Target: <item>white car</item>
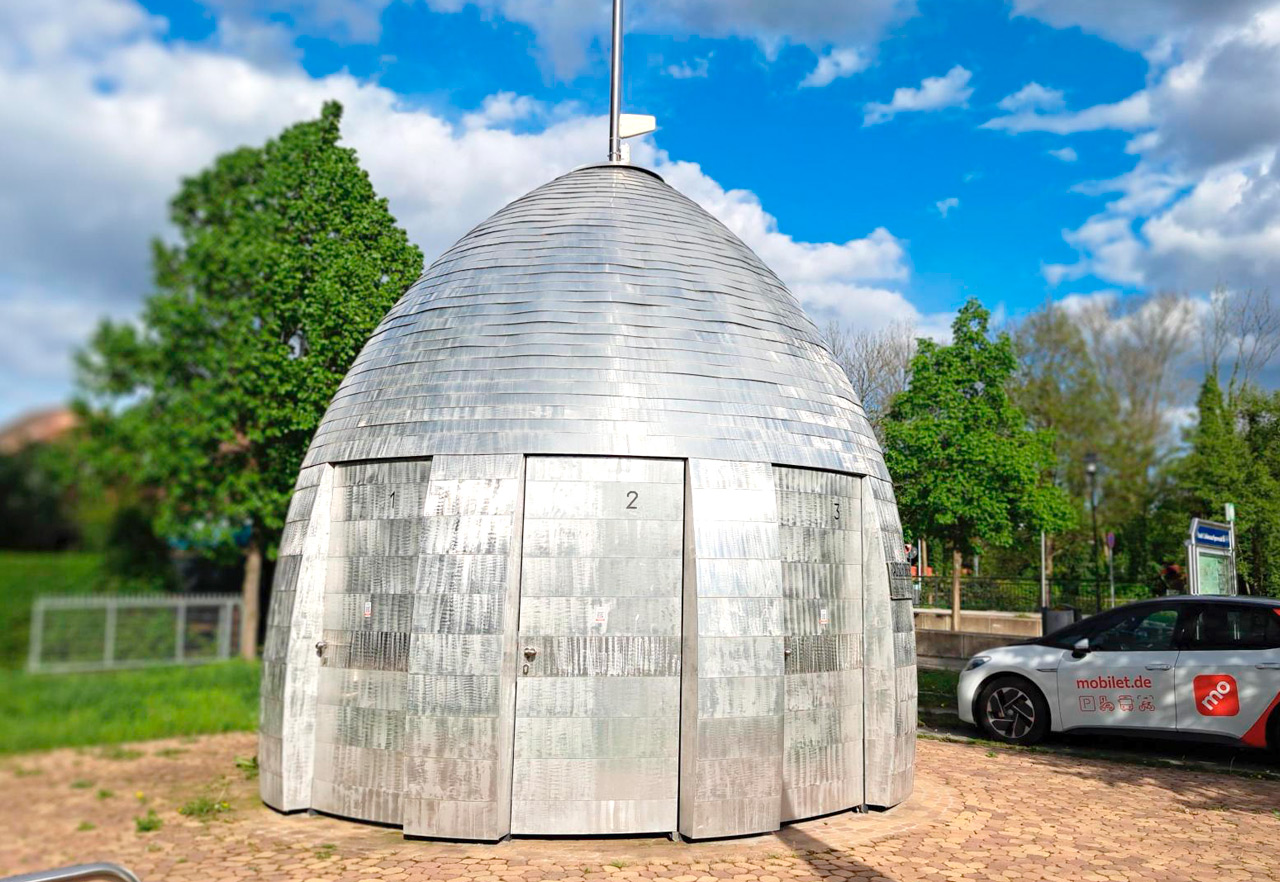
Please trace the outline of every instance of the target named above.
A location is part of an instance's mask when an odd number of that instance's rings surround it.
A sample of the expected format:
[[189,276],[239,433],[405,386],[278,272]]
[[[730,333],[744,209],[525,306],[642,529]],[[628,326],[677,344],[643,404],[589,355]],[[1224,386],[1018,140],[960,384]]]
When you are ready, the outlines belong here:
[[1139,602],[1113,609],[1033,641],[988,650],[972,658],[959,678],[958,716],[995,740],[1022,745],[1038,742],[1049,732],[1094,731],[1191,738],[1280,751],[1280,601],[1240,597],[1180,596]]

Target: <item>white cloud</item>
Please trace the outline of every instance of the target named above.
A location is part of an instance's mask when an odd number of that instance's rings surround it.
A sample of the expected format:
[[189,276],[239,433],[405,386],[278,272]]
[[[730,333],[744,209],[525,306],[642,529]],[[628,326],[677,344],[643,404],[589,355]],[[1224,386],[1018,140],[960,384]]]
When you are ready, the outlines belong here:
[[890,120],[899,113],[931,111],[966,105],[973,90],[968,84],[971,78],[971,72],[957,64],[942,77],[930,77],[923,79],[919,88],[903,87],[896,89],[890,103],[871,102],[864,106],[864,126],[870,126]]
[[[335,97],[345,105],[344,136],[410,236],[431,260],[471,227],[509,201],[579,164],[604,158],[605,120],[541,106],[519,95],[495,94],[461,123],[404,104],[390,90],[340,74],[313,80],[295,65],[259,66],[220,51],[159,43],[153,36],[165,26],[117,0],[63,0],[0,12],[8,26],[0,29],[0,227],[0,387],[10,390],[0,401],[0,413],[66,395],[70,377],[69,354],[100,315],[134,315],[149,288],[148,239],[166,231],[166,204],[182,176],[200,169],[222,150],[263,141],[296,120],[316,117],[323,101]],[[647,141],[635,145],[637,162],[649,164],[742,236],[814,312],[869,325],[903,317],[926,323],[901,293],[911,276],[904,243],[883,228],[845,242],[803,242],[788,236],[749,190],[725,190],[693,163],[674,161]],[[539,131],[510,131],[512,122],[539,120]]]
[[1096,105],[1077,111],[1042,112],[1033,106],[991,119],[982,124],[982,128],[1002,130],[1014,133],[1037,131],[1065,134],[1110,129],[1133,131],[1148,127],[1153,123],[1149,97],[1145,91],[1141,91],[1117,103]]
[[[1075,131],[1110,114],[1111,127],[1140,131],[1124,148],[1138,158],[1132,171],[1113,180],[1076,185],[1081,193],[1113,196],[1103,209],[1063,236],[1078,254],[1076,261],[1044,267],[1050,282],[1092,275],[1111,283],[1202,292],[1216,285],[1269,287],[1280,272],[1280,96],[1280,5],[1249,2],[1192,3],[1175,0],[1106,4],[1019,0],[1014,11],[1035,15],[1060,26],[1076,25],[1146,51],[1151,64],[1146,89],[1119,105],[1106,105],[1072,114],[1014,115],[987,124],[1012,131]],[[1119,106],[1135,102],[1126,120],[1117,119]]]
[[486,97],[480,109],[463,116],[463,126],[468,129],[501,128],[513,123],[530,119],[545,114],[545,108],[542,103],[528,96],[522,96],[506,90]]
[[381,32],[381,14],[395,0],[208,0],[224,17],[245,26],[261,21],[264,16],[286,16],[311,36],[321,36],[344,43],[375,43]]
[[1168,48],[1162,44],[1170,40],[1185,40],[1188,34],[1213,28],[1225,21],[1247,20],[1251,15],[1272,5],[1273,0],[1120,0],[1012,0],[1012,14],[1037,18],[1056,27],[1079,26],[1084,30],[1130,48],[1141,49],[1162,56]]
[[1062,91],[1046,87],[1034,81],[1029,83],[1017,92],[1007,96],[997,104],[1000,109],[1010,112],[1016,112],[1035,109],[1054,111],[1064,107],[1064,96]]
[[668,65],[665,72],[675,79],[707,78],[709,74],[710,55],[687,61],[682,61],[677,64]]
[[755,194],[744,190],[726,190],[704,173],[696,163],[671,161],[663,152],[652,153],[652,165],[672,185],[699,203],[741,237],[785,282],[815,318],[834,317],[860,327],[877,327],[902,317],[922,324],[924,318],[895,287],[905,284],[911,275],[904,243],[882,227],[865,237],[844,242],[802,242],[780,230],[776,218],[765,211]]
[[960,207],[960,200],[956,197],[949,197],[935,203],[936,210],[938,211],[942,218],[946,218],[951,210]]
[[[798,44],[818,50],[834,46],[873,47],[889,27],[915,14],[916,0],[845,0],[836,4],[825,0],[797,0],[784,4],[771,0],[650,0],[627,10],[627,32],[710,38],[739,37],[757,42],[771,58],[783,45]],[[426,0],[428,7],[440,12],[457,12],[469,6],[478,8],[483,14],[527,26],[534,32],[552,70],[562,78],[578,73],[588,60],[588,47],[603,45],[610,22],[609,0]]]
[[1073,163],[1079,159],[1078,152],[1073,148],[1068,146],[1058,149],[1052,149],[1046,152],[1050,155],[1064,162]]
[[834,48],[819,56],[816,66],[800,83],[800,87],[824,87],[839,78],[848,77],[867,68],[870,60],[865,54],[854,48]]

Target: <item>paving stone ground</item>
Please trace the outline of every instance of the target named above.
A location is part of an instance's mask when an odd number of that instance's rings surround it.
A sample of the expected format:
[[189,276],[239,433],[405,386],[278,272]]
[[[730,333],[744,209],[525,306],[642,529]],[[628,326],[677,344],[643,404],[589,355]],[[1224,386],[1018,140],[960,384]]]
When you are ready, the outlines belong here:
[[[0,760],[0,875],[106,859],[132,868],[144,882],[230,880],[441,882],[627,882],[649,878],[688,882],[765,882],[871,880],[1061,880],[1068,882],[1123,880],[1280,880],[1280,781],[1110,762],[921,739],[916,793],[893,811],[863,815],[848,813],[786,827],[777,834],[701,844],[679,844],[660,839],[518,840],[491,846],[404,840],[399,831],[325,817],[283,816],[263,807],[234,760],[254,753],[254,735],[233,734],[131,745],[128,749],[63,750]],[[229,803],[232,809],[205,820],[180,815],[177,809],[198,796]],[[162,823],[158,830],[139,833],[135,820],[152,810]]]

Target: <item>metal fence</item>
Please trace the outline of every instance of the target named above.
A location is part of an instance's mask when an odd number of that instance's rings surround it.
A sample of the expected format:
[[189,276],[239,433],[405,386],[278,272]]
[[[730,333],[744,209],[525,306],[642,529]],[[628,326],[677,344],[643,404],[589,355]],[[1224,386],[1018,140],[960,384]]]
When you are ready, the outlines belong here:
[[[961,581],[961,608],[976,611],[1039,612],[1042,602],[1040,581],[1032,579],[1023,580],[975,577],[964,577]],[[1099,584],[1092,581],[1051,581],[1049,585],[1051,606],[1072,606],[1087,614],[1094,614],[1110,607],[1110,586],[1105,580]],[[934,576],[919,580],[918,606],[928,608],[951,609],[951,578]],[[1149,584],[1116,582],[1115,589],[1117,605],[1155,596]]]
[[198,664],[230,658],[237,643],[242,613],[239,595],[160,595],[106,596],[49,596],[36,598],[32,611],[28,670],[37,674],[107,670],[153,666]]

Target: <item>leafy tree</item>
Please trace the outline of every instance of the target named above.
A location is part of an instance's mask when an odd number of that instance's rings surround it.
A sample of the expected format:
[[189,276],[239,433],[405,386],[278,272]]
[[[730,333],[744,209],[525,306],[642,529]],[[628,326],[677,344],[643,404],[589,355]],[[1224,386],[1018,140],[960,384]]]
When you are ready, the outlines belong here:
[[1197,424],[1188,432],[1189,452],[1172,469],[1184,515],[1221,520],[1226,502],[1235,504],[1237,516],[1238,568],[1250,590],[1263,594],[1275,584],[1274,566],[1280,554],[1280,395],[1265,395],[1247,386],[1233,394],[1223,393],[1216,370],[1209,370],[1197,399]]
[[884,427],[886,462],[895,482],[903,523],[911,534],[941,541],[953,550],[952,589],[953,629],[960,628],[960,574],[963,554],[972,552],[979,542],[1000,546],[1011,544],[1021,528],[1055,531],[1071,524],[1073,513],[1064,492],[1044,479],[1054,464],[1052,432],[1028,429],[1026,417],[1011,401],[1007,389],[1017,368],[1012,341],[1006,333],[990,339],[988,312],[977,300],[968,301],[953,322],[953,343],[944,346],[923,338],[911,366],[911,385],[895,398]]
[[339,146],[341,105],[328,102],[319,119],[296,124],[261,147],[243,147],[217,158],[211,167],[184,181],[170,208],[177,238],[153,243],[155,288],[137,325],[104,322],[79,360],[80,407],[98,444],[98,460],[104,471],[119,470],[156,489],[155,526],[162,536],[212,555],[234,546],[244,557],[242,654],[255,654],[263,553],[271,553],[306,446],[340,380],[378,321],[421,271],[422,257],[378,197],[352,149]]
[[51,454],[49,444],[33,444],[0,457],[0,523],[5,526],[0,532],[0,548],[22,550],[63,550],[78,542],[79,535],[69,498],[69,486],[58,467],[58,458]]
[[[1085,338],[1076,319],[1061,306],[1050,302],[1024,319],[1012,333],[1020,367],[1009,390],[1013,401],[1026,415],[1030,428],[1053,432],[1054,461],[1045,478],[1063,489],[1070,499],[1077,524],[1084,524],[1088,516],[1089,488],[1083,466],[1087,454],[1105,449],[1116,430],[1114,393],[1102,383]],[[1055,570],[1055,556],[1066,551],[1067,570],[1079,571],[1081,561],[1091,567],[1092,530],[1079,528],[1047,537],[1046,569],[1051,577]]]

